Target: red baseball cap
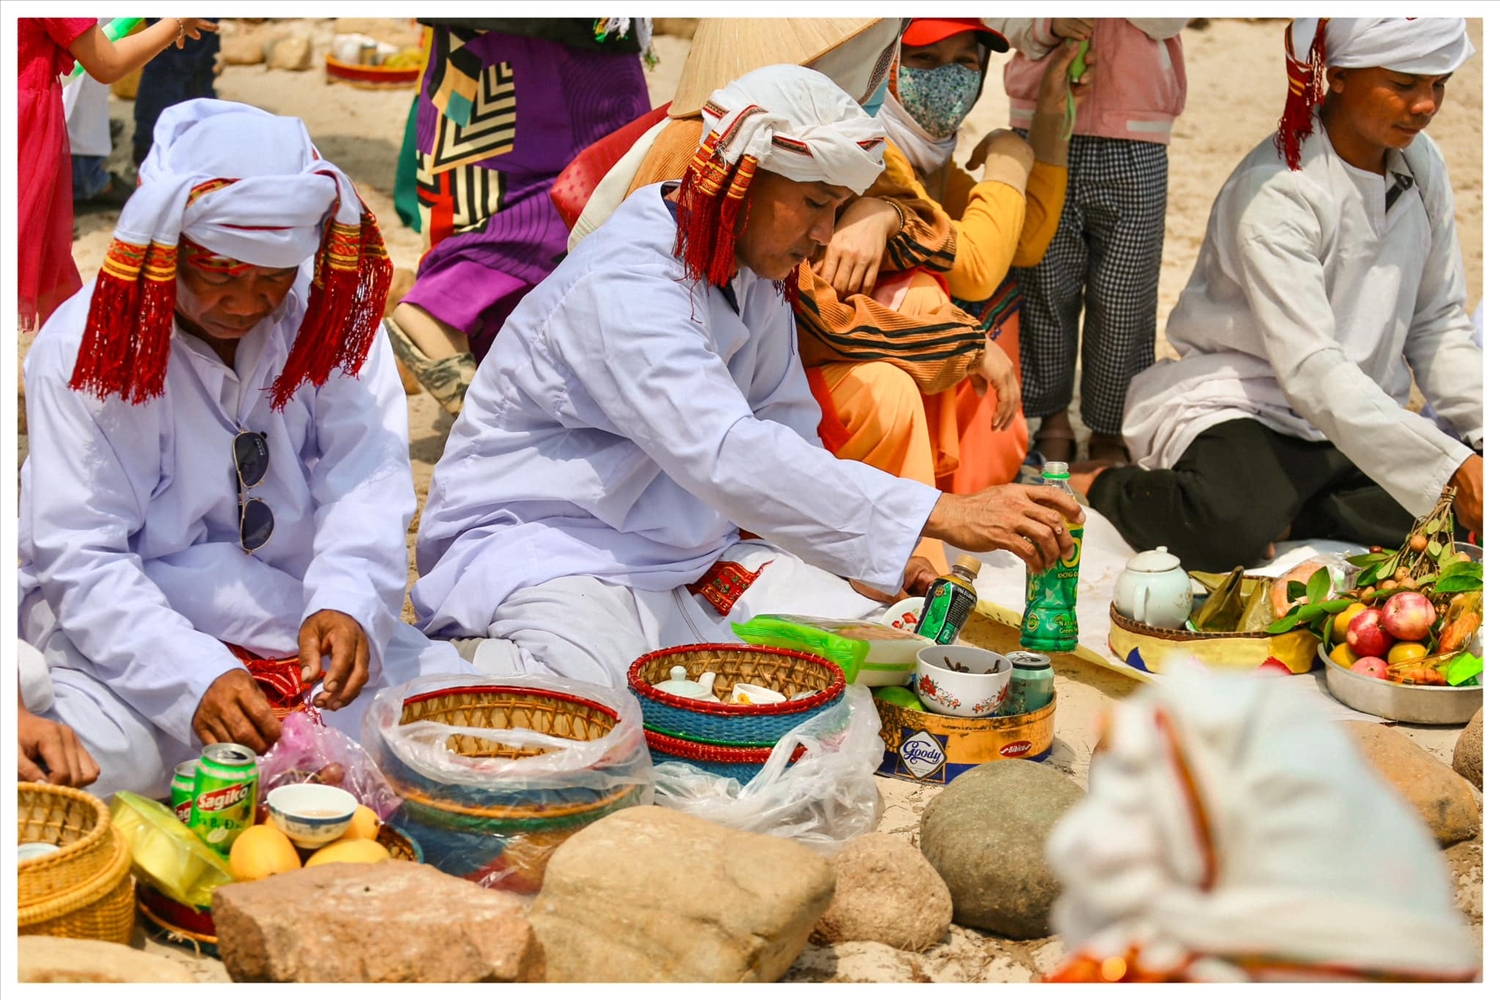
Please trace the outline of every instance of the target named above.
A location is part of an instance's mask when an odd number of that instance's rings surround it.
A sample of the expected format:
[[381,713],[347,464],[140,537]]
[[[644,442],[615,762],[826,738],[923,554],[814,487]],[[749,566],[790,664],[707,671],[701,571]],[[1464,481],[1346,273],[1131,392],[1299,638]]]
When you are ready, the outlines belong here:
[[982,18],[915,18],[901,38],[902,44],[909,47],[919,47],[934,44],[962,32],[972,31],[977,33],[979,43],[996,52],[1007,52],[1011,46],[1001,33],[985,24]]

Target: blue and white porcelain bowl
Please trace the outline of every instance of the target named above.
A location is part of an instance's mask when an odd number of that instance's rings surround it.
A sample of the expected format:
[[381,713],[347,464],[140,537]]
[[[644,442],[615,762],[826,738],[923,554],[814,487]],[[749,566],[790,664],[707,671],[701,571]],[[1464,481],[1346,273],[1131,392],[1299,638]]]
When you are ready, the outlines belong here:
[[358,804],[354,795],[338,787],[308,783],[300,783],[275,788],[267,795],[266,802],[273,823],[298,847],[311,849],[330,843],[344,834],[350,825]]

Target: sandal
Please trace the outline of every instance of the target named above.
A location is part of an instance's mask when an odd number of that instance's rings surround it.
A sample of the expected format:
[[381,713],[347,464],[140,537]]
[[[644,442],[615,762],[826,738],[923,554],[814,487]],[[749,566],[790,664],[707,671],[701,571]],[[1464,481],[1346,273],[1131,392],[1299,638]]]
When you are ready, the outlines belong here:
[[[1077,458],[1077,441],[1071,429],[1041,428],[1032,437],[1033,445],[1046,461],[1055,461],[1072,462]],[[1067,453],[1060,457],[1048,454],[1042,443],[1050,441],[1067,441]]]
[[386,317],[382,322],[396,355],[428,393],[436,399],[447,413],[455,417],[459,414],[467,390],[477,370],[477,364],[472,352],[463,352],[435,360],[428,357],[410,338],[392,318]]

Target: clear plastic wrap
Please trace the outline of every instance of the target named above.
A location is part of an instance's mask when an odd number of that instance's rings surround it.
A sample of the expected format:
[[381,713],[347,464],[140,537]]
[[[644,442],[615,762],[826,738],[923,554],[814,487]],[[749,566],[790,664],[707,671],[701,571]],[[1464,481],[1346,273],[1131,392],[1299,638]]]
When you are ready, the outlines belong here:
[[636,700],[627,692],[558,677],[477,677],[473,675],[433,675],[378,693],[361,725],[365,748],[402,803],[390,821],[420,844],[427,864],[482,885],[525,893],[538,891],[547,859],[560,843],[588,824],[620,808],[652,803],[654,775]]
[[[668,761],[656,765],[656,803],[734,828],[792,839],[830,855],[852,838],[875,830],[883,808],[874,775],[886,749],[880,735],[880,720],[868,688],[851,686],[837,705],[791,730],[777,742],[763,769],[744,785],[731,778],[712,774],[684,762]],[[791,767],[786,766],[799,743],[805,748],[801,759]]]
[[294,783],[316,783],[337,786],[354,795],[360,803],[372,809],[382,821],[387,821],[399,806],[400,801],[371,758],[359,744],[338,729],[322,724],[312,711],[292,713],[282,720],[282,734],[270,750],[258,760],[260,801],[264,803],[266,795],[275,788]]

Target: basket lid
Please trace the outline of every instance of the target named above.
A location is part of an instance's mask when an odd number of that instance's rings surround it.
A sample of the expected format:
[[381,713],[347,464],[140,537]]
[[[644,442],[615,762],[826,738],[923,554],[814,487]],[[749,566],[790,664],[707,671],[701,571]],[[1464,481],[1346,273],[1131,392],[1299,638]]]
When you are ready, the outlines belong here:
[[1126,569],[1138,572],[1168,572],[1181,567],[1181,560],[1176,556],[1171,554],[1165,546],[1159,546],[1153,550],[1149,550],[1138,553],[1126,562]]

